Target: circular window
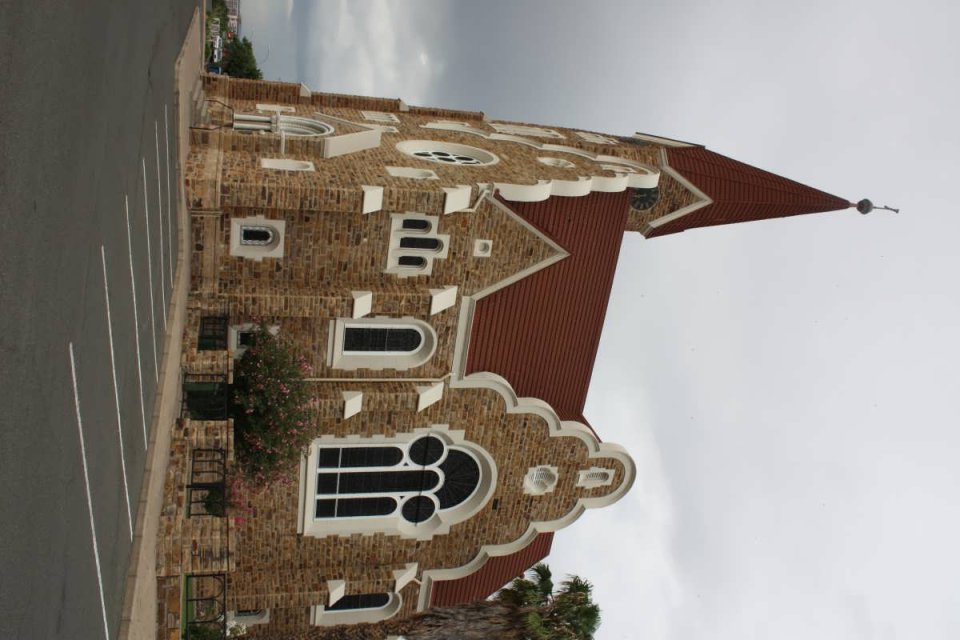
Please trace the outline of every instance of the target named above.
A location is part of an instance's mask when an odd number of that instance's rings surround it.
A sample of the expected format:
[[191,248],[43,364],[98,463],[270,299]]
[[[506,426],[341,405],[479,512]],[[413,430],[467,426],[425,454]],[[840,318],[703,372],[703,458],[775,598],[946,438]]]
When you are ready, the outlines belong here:
[[426,520],[432,516],[436,509],[435,503],[430,499],[424,496],[414,496],[404,502],[401,508],[401,512],[404,519],[412,523],[419,523]]
[[416,140],[397,143],[397,149],[404,153],[419,159],[442,164],[468,166],[490,165],[500,161],[497,156],[485,150],[465,145],[427,140]]
[[444,445],[442,441],[432,436],[428,436],[415,441],[410,445],[409,452],[410,459],[416,464],[426,466],[436,463],[442,456],[444,451]]
[[543,164],[549,166],[558,168],[571,169],[577,166],[573,163],[564,159],[553,157],[538,157],[537,160]]

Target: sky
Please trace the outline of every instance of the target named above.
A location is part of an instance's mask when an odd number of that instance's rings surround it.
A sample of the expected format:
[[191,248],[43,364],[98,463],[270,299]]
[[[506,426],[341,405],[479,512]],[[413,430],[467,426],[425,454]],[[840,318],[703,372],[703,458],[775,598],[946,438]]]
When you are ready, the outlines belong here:
[[765,0],[395,2],[391,1],[243,0],[243,33],[252,39],[266,78],[303,82],[313,90],[399,97],[412,104],[483,110],[489,117],[626,135],[636,131],[684,139],[851,200],[867,197],[902,209],[902,214],[841,212],[703,229],[647,241],[635,233],[625,238],[585,415],[606,441],[623,444],[638,463],[638,479],[632,491],[613,507],[589,512],[557,536],[549,562],[556,574],[576,573],[593,581],[604,619],[597,640],[809,640],[955,639],[960,636],[960,297],[960,222],[955,194],[960,105],[960,3],[822,0],[791,3]]

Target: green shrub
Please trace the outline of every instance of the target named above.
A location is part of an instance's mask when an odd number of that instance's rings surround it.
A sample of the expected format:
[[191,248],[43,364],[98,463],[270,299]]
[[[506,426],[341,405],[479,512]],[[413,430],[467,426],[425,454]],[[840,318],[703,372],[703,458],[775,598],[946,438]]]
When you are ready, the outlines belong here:
[[241,471],[252,486],[261,486],[280,479],[287,479],[291,469],[311,440],[308,406],[310,399],[304,378],[310,371],[309,365],[289,340],[271,334],[265,325],[261,325],[252,344],[247,349],[235,369],[233,389],[233,410],[237,462]]

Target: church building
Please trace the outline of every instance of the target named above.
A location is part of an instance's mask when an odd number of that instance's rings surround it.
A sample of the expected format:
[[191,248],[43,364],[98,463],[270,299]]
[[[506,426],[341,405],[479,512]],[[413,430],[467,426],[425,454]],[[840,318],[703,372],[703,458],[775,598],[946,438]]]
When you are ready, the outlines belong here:
[[[158,552],[161,638],[175,637],[166,622],[186,581],[194,619],[206,613],[245,623],[251,634],[300,632],[313,627],[373,621],[485,598],[548,555],[554,535],[572,522],[623,497],[635,480],[637,467],[627,451],[603,439],[605,424],[589,424],[583,412],[624,233],[652,238],[702,227],[849,208],[850,202],[715,153],[700,145],[639,133],[627,136],[488,119],[482,113],[406,105],[402,100],[316,93],[301,85],[207,75],[195,92],[195,121],[183,185],[190,215],[190,289],[183,351],[184,411],[173,438]],[[227,483],[235,443],[224,400],[235,364],[260,322],[295,342],[309,359],[316,436],[288,483],[276,483],[218,514],[203,508],[204,496]]]

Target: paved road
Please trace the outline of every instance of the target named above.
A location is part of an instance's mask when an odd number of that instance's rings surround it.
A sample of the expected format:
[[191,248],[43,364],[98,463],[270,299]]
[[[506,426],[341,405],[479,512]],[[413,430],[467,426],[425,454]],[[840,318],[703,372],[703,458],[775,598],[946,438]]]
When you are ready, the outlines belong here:
[[[125,1],[0,0],[0,358],[0,608],[4,613],[2,638],[64,638],[85,640],[117,637],[126,574],[146,452],[144,432],[154,406],[157,365],[153,349],[163,345],[165,307],[171,284],[170,239],[177,237],[176,220],[168,213],[177,188],[173,176],[177,140],[173,92],[173,65],[196,3],[192,0]],[[72,373],[70,344],[75,357],[76,395]],[[129,204],[129,248],[125,196]]]

